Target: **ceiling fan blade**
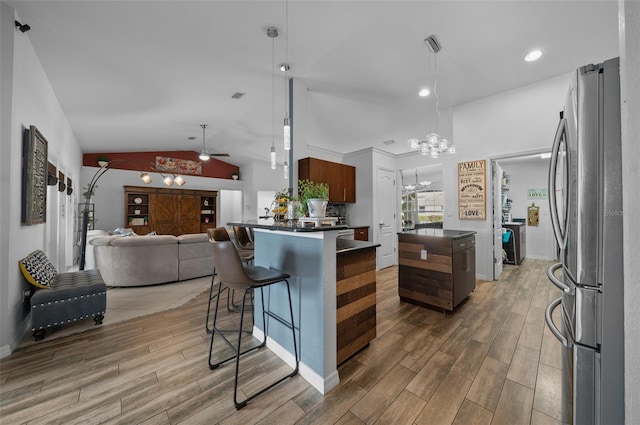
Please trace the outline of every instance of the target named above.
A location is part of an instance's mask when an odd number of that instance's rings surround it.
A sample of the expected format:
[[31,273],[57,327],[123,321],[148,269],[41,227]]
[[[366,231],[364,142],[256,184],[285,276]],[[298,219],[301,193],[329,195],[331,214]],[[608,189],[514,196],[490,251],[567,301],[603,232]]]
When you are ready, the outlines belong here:
[[209,156],[212,157],[228,157],[231,156],[227,153],[209,153]]

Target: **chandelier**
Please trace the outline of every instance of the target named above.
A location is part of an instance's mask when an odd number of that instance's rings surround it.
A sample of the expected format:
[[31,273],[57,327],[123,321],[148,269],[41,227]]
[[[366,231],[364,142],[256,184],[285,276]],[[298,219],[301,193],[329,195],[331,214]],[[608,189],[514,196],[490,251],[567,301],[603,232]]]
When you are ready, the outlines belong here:
[[[434,54],[434,78],[433,91],[435,99],[435,112],[433,107],[429,109],[429,124],[431,127],[431,119],[434,111],[435,113],[435,130],[427,135],[425,140],[421,140],[414,138],[408,140],[408,145],[410,149],[417,151],[422,155],[432,158],[438,158],[440,154],[456,154],[456,147],[454,143],[442,137],[438,133],[438,121],[440,116],[439,105],[439,100],[437,90],[437,63],[435,59],[435,54],[441,50],[441,46],[435,35],[431,35],[423,41],[429,46],[429,74],[430,72],[431,55]],[[421,96],[425,96],[429,94],[429,90],[424,90],[424,95],[421,91]]]

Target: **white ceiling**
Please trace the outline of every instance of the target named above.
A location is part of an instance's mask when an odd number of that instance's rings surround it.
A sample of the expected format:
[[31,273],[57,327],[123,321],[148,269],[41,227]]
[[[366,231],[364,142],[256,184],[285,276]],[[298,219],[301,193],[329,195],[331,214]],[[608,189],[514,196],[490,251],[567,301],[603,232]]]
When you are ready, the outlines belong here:
[[[266,36],[266,27],[276,26],[282,35],[274,40],[276,65],[285,61],[285,1],[10,1],[21,21],[33,27],[26,35],[32,42],[84,152],[166,150],[199,150],[202,143],[201,123],[207,123],[207,149],[231,154],[227,161],[239,165],[256,160],[266,160],[273,136],[282,162],[281,127],[284,116],[284,73],[277,71],[275,103],[272,93],[272,40]],[[422,39],[435,33],[443,46],[437,58],[440,110],[572,71],[579,66],[618,56],[617,1],[312,1],[292,0],[288,1],[288,55],[292,76],[308,88],[307,110],[308,120],[306,143],[343,153],[374,146],[398,155],[407,151],[406,139],[426,134],[428,99],[419,98],[416,93],[428,80],[428,50]],[[545,55],[535,63],[524,63],[523,56],[532,48],[541,48]],[[236,92],[247,93],[239,101],[230,97]]]

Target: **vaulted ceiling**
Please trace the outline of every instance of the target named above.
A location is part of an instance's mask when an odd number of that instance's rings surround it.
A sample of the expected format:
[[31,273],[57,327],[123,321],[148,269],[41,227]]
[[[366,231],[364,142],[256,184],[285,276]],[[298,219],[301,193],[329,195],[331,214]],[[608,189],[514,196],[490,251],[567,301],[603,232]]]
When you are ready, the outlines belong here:
[[[272,41],[265,32],[268,26],[277,26],[281,35],[273,40],[276,67],[287,58],[292,67],[288,74],[306,88],[306,140],[295,140],[343,153],[373,146],[397,154],[408,151],[406,139],[427,132],[427,112],[432,98],[418,98],[417,91],[427,84],[437,64],[439,104],[441,110],[566,73],[586,63],[595,63],[618,55],[617,1],[263,1],[9,1],[22,21],[33,27],[28,35],[84,152],[166,150],[199,150],[202,144],[202,123],[208,123],[206,142],[210,152],[229,152],[228,162],[240,165],[254,160],[266,161],[273,137],[282,157],[280,138],[285,102],[283,72],[275,71],[275,99],[273,95]],[[424,38],[436,33],[443,50],[430,60]],[[527,64],[522,57],[534,47],[544,50],[542,59]],[[235,92],[246,93],[239,99],[231,98]]]

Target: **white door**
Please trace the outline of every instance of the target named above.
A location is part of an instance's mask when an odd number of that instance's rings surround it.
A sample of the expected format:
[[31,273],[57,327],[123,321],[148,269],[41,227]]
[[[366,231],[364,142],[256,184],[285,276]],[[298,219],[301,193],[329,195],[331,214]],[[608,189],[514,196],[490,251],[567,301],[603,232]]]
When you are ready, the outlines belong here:
[[395,174],[393,170],[378,168],[377,173],[377,190],[378,230],[378,242],[381,246],[377,250],[377,266],[379,270],[396,264],[396,210],[397,204],[396,199]]
[[494,236],[493,241],[493,260],[494,264],[493,271],[493,279],[498,280],[502,271],[502,249],[503,251],[502,242],[502,176],[503,172],[501,167],[496,161],[492,161],[492,177],[493,199],[493,232]]

